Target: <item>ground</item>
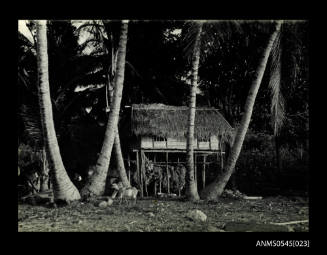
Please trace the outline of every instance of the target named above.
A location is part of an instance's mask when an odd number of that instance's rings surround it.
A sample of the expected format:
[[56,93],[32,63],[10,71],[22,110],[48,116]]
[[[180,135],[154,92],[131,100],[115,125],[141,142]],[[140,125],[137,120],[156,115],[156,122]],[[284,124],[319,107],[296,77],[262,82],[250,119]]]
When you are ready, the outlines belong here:
[[[101,232],[105,231],[116,232],[217,232],[243,232],[247,231],[262,232],[279,232],[285,230],[280,230],[269,223],[276,223],[305,220],[308,220],[309,216],[307,199],[298,197],[279,197],[267,197],[260,200],[252,200],[221,198],[219,202],[211,203],[207,203],[203,201],[196,203],[170,199],[160,200],[153,198],[138,200],[136,204],[120,204],[116,200],[111,206],[104,208],[99,207],[96,203],[89,203],[77,202],[63,207],[53,208],[43,205],[18,204],[18,232],[40,232],[72,232],[76,231],[87,232]],[[207,222],[195,222],[186,217],[187,212],[192,209],[199,209],[207,215]],[[303,232],[308,232],[308,223],[300,223],[284,227],[286,231]]]

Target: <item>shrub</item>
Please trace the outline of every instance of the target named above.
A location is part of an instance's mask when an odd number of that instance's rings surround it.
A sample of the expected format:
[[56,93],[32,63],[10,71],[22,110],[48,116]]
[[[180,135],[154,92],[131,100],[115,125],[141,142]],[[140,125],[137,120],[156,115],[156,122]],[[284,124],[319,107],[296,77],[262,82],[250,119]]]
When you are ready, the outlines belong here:
[[250,131],[247,135],[239,158],[236,165],[234,176],[238,189],[245,193],[250,194],[277,195],[275,194],[289,193],[288,190],[297,190],[302,192],[306,191],[307,187],[308,159],[308,152],[290,146],[284,145],[280,148],[280,158],[282,167],[280,172],[278,171],[276,157],[274,138],[272,135],[261,133],[254,133]]

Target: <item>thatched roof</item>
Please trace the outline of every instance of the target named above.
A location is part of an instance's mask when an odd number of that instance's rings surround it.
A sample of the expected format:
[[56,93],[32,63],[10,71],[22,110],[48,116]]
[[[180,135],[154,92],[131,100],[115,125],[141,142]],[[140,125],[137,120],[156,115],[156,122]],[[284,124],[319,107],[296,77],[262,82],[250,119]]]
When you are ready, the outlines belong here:
[[[171,106],[160,104],[134,104],[132,107],[132,124],[131,122],[132,134],[139,136],[150,136],[173,137],[181,138],[182,137],[186,137],[187,132],[188,112],[188,107],[184,106]],[[197,108],[195,118],[195,137],[208,139],[212,135],[221,136],[223,141],[231,142],[233,135],[233,129],[223,116],[219,113],[217,109],[211,108]]]

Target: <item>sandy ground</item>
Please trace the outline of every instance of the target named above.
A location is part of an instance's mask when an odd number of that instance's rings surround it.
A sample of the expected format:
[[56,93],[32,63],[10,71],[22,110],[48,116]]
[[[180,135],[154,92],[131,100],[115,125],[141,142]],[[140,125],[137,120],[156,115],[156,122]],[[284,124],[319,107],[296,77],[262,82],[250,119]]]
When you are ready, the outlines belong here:
[[[63,207],[53,208],[43,205],[18,204],[18,232],[71,232],[75,231],[82,232],[121,232],[125,231],[140,232],[221,232],[225,231],[230,232],[243,232],[247,231],[262,232],[273,232],[277,230],[266,228],[267,224],[303,220],[308,220],[309,216],[308,207],[308,201],[302,198],[268,197],[260,200],[223,199],[215,203],[198,202],[198,203],[187,202],[178,200],[160,200],[152,198],[137,201],[136,205],[131,203],[121,204],[116,201],[110,206],[106,208],[97,207],[97,203],[85,203],[79,202]],[[193,221],[186,217],[186,212],[192,209],[196,209],[200,210],[206,214],[207,218],[206,222],[199,222]],[[288,226],[287,231],[301,232],[308,232],[308,223],[301,223]],[[253,228],[254,224],[258,227]],[[240,228],[234,226],[236,225],[240,226]]]

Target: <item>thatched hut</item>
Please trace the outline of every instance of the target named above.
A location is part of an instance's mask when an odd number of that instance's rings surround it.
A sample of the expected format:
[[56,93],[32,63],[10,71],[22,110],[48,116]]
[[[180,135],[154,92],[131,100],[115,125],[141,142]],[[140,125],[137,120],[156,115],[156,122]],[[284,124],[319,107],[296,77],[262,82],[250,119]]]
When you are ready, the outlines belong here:
[[[160,104],[135,104],[131,106],[130,119],[130,152],[135,155],[137,170],[141,172],[145,154],[157,164],[165,165],[168,169],[168,165],[184,163],[177,158],[177,162],[169,159],[169,155],[186,155],[186,142],[188,119],[188,107],[184,106],[172,106]],[[195,118],[195,141],[194,145],[195,161],[199,155],[203,157],[204,179],[205,177],[205,168],[206,164],[205,160],[207,155],[214,154],[221,158],[220,162],[223,162],[222,158],[225,152],[225,148],[232,143],[233,135],[233,129],[230,125],[217,109],[211,108],[197,108]],[[161,162],[156,160],[158,154],[164,154],[165,158]],[[176,157],[170,156],[170,159],[176,159]],[[140,192],[143,193],[143,187]],[[205,181],[203,180],[203,186]]]

